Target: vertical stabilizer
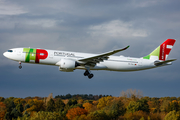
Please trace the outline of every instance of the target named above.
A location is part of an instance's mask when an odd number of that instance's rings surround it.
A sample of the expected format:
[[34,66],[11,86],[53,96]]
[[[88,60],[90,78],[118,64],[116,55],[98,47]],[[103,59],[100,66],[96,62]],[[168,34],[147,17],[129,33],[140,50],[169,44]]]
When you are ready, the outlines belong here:
[[174,39],[168,39],[164,42],[152,52],[148,55],[144,57],[143,58],[143,59],[147,59],[160,60],[165,61],[167,58],[176,40]]

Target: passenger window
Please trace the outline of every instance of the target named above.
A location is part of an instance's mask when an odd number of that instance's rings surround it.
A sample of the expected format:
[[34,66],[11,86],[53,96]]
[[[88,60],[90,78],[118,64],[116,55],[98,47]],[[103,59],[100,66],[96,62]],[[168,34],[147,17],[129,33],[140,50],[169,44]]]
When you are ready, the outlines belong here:
[[13,50],[8,50],[8,52],[13,52]]

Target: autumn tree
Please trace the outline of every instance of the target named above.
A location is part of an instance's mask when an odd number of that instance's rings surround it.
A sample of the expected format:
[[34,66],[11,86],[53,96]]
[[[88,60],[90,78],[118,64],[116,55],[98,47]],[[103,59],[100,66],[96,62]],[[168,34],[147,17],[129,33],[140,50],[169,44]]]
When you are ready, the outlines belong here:
[[34,105],[36,109],[36,112],[40,111],[44,111],[45,110],[45,106],[43,101],[41,100],[34,99]]
[[73,99],[75,100],[70,99],[67,104],[69,106],[76,105],[78,103],[77,100]]
[[109,118],[114,119],[115,118],[116,120],[119,116],[123,116],[126,111],[125,106],[124,108],[124,104],[120,99],[118,102],[114,102],[109,109],[107,113],[107,116],[108,114]]
[[87,115],[87,111],[85,109],[78,107],[76,108],[72,108],[69,110],[68,111],[66,115],[68,119],[72,120],[74,117],[83,115],[83,114]]
[[93,106],[92,104],[88,103],[84,103],[83,106],[85,109],[86,110],[89,112]]
[[88,120],[86,115],[84,114],[80,116],[76,116],[75,118],[72,119],[75,120]]
[[21,103],[22,104],[24,103],[22,102],[26,102],[21,98],[15,98],[14,101],[14,103],[16,106]]
[[106,113],[102,110],[96,110],[98,111],[91,112],[91,113],[87,115],[87,120],[110,120]]
[[164,120],[163,117],[165,114],[155,113],[150,113],[148,116],[148,120]]
[[[136,112],[131,113],[133,112],[129,113],[127,112],[124,116],[124,120],[144,120],[142,119],[147,120],[148,120],[148,116],[146,112],[140,111],[134,111]],[[152,119],[153,120],[159,120],[157,119]],[[151,120],[151,119],[150,119],[150,120]]]
[[77,100],[73,99],[70,99],[65,106],[64,111],[66,114],[69,109],[78,107],[82,108],[82,104],[78,104]]
[[140,102],[132,101],[131,101],[127,107],[127,112],[132,113],[136,112],[137,111],[141,110],[142,104]]
[[30,103],[28,100],[28,104],[32,104],[30,105],[31,107],[26,109],[26,110],[28,113],[34,111],[38,112],[39,111],[44,111],[45,109],[44,102],[42,100],[32,99],[34,100],[30,100]]
[[67,98],[65,99],[69,99],[73,96],[71,94],[67,94],[65,97]]
[[23,112],[23,117],[29,117],[30,116],[30,112],[29,114],[26,110]]
[[14,97],[8,97],[10,98],[6,98],[4,101],[4,102],[6,105],[7,106],[9,104],[11,104],[9,103],[15,99]]
[[30,105],[28,104],[26,104],[24,108],[25,111],[26,109],[30,108]]
[[107,97],[103,97],[99,99],[99,104],[98,102],[97,108],[100,109],[104,108],[106,106],[110,105],[111,101],[113,98],[114,97],[108,96]]
[[180,111],[176,112],[174,109],[173,111],[171,111],[165,116],[164,120],[180,120]]
[[83,99],[79,99],[78,102],[79,104],[83,104],[84,100]]
[[12,114],[10,114],[13,119],[17,119],[18,117],[19,115],[21,118],[22,114],[19,110],[16,109],[18,108],[14,108],[11,113]]
[[23,107],[22,104],[18,104],[16,107],[15,105],[13,101],[13,100],[8,104],[7,109],[7,111],[4,118],[8,120],[11,120],[12,118],[15,119],[19,117],[17,116],[22,116]]
[[12,119],[11,114],[10,112],[6,112],[5,116],[4,117],[5,120],[11,120]]
[[55,108],[57,112],[62,112],[63,111],[65,106],[64,102],[60,99],[58,99],[55,103]]
[[29,99],[27,103],[28,103],[31,108],[34,104],[34,100],[33,99]]
[[6,112],[6,105],[2,102],[0,102],[0,120],[3,120]]
[[14,100],[14,97],[10,97],[10,98],[5,99],[4,103],[5,103],[7,110],[7,112],[10,112],[16,107],[13,100]]
[[151,109],[152,107],[155,108],[154,112],[158,112],[159,114],[160,110],[160,103],[159,98],[151,98],[152,105]]
[[147,102],[149,102],[145,99],[141,99],[137,101],[137,102],[141,103],[141,106],[139,110],[143,110],[141,111],[145,112],[149,113],[149,106]]
[[93,101],[92,104],[97,106],[99,102],[97,101]]
[[51,112],[55,111],[55,104],[53,99],[50,99],[47,103],[47,108],[45,109],[49,112]]
[[19,113],[20,115],[18,116],[22,116],[22,113],[24,109],[23,110],[23,106],[20,102],[16,107],[16,109]]
[[60,114],[55,112],[51,112],[39,111],[40,112],[36,112],[32,115],[34,116],[28,117],[30,116],[23,116],[21,119],[20,117],[16,120],[63,120],[63,118]]
[[[10,97],[11,98],[7,99],[4,101],[6,105],[7,111],[4,118],[8,120],[11,120],[12,119],[14,115],[15,110],[14,109],[15,109],[16,106],[15,105],[13,101],[14,98]],[[14,111],[14,113],[13,111],[12,113],[13,109]]]
[[170,102],[170,100],[163,100],[163,101],[160,107],[160,111],[163,112],[167,112],[168,110],[168,106]]
[[168,112],[173,111],[173,110],[178,111],[179,109],[178,101],[174,100],[168,104]]
[[5,98],[4,97],[0,97],[0,102],[4,102]]

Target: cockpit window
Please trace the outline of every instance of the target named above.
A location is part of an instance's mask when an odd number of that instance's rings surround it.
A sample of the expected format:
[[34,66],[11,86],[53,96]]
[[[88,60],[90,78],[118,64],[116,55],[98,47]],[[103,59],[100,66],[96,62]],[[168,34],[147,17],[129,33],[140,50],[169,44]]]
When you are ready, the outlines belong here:
[[8,52],[13,52],[13,50],[8,50]]

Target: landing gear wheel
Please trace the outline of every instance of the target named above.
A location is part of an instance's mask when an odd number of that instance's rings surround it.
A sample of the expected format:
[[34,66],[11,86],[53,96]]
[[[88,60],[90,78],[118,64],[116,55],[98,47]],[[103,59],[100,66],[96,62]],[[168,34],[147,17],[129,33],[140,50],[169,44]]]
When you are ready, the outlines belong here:
[[90,80],[94,75],[93,74],[89,74],[88,77]]
[[84,76],[88,76],[89,74],[90,73],[86,70],[84,73]]
[[19,66],[19,69],[23,68],[21,67],[23,66]]
[[86,67],[86,71],[84,72],[84,76],[86,76],[90,79],[94,76],[91,72],[89,67],[88,66],[84,66]]

